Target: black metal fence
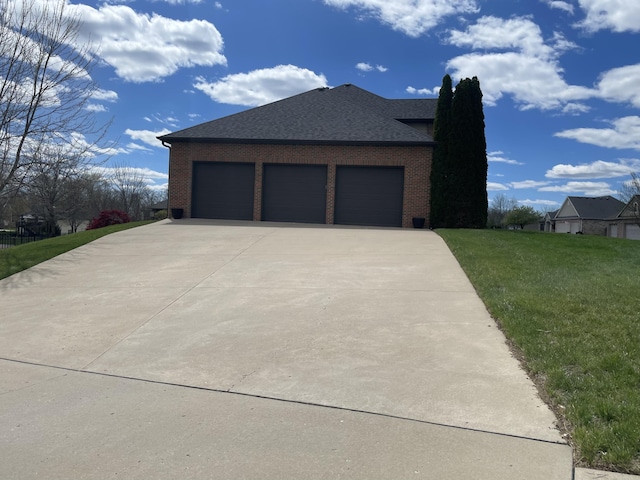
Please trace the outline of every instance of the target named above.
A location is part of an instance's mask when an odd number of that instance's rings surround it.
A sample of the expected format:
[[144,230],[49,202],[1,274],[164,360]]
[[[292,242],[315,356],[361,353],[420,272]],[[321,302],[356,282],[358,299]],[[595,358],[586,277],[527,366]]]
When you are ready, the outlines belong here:
[[0,231],[0,249],[16,246],[58,236],[60,235],[60,228],[54,224],[49,224],[40,217],[33,217],[29,218],[21,217],[16,223],[16,230],[10,230]]
[[10,248],[11,247],[33,242],[41,240],[55,236],[50,234],[42,235],[28,234],[24,235],[18,235],[14,232],[0,232],[0,249]]

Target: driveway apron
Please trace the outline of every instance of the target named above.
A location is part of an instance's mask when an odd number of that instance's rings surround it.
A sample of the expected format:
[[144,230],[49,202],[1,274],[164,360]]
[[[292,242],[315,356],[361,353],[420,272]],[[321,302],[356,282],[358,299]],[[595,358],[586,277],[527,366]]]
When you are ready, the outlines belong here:
[[113,234],[1,281],[0,360],[0,478],[364,478],[403,478],[572,479],[572,452],[555,427],[555,419],[509,350],[502,335],[444,242],[432,231],[202,220],[167,220]]

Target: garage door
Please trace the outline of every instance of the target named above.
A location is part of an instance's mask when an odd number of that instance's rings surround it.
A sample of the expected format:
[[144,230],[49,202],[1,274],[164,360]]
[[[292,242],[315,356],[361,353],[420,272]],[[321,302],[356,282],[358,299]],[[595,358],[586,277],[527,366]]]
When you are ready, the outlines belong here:
[[580,228],[580,221],[560,221],[556,220],[556,233],[570,233],[574,234],[578,232]]
[[231,219],[244,220],[253,220],[254,193],[255,163],[220,163],[196,162],[193,166],[192,207],[192,217],[197,218]]
[[625,227],[625,235],[627,239],[629,239],[640,240],[640,226],[639,226],[635,224],[627,224]]
[[338,166],[336,170],[336,191],[334,220],[336,224],[402,227],[402,217],[404,178],[404,167],[368,167]]
[[326,199],[327,167],[316,165],[295,165],[265,164],[263,168],[263,186],[262,219],[266,221],[298,222],[303,223],[326,223]]

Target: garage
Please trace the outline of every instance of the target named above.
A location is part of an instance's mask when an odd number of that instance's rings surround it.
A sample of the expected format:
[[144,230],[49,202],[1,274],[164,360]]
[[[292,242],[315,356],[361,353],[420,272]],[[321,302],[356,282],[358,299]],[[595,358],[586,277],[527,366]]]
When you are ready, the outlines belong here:
[[253,220],[254,198],[255,163],[194,162],[193,167],[192,200],[192,209],[191,216],[195,218],[227,219],[242,220]]
[[580,231],[580,220],[572,221],[562,220],[564,221],[556,221],[556,233],[568,233],[575,234]]
[[625,238],[629,239],[640,240],[640,226],[635,224],[626,224],[625,227]]
[[326,205],[327,165],[320,165],[264,164],[263,169],[262,221],[271,221],[309,223],[326,223]]
[[383,167],[337,166],[336,173],[335,224],[398,227],[402,226],[402,217],[404,182],[404,167]]

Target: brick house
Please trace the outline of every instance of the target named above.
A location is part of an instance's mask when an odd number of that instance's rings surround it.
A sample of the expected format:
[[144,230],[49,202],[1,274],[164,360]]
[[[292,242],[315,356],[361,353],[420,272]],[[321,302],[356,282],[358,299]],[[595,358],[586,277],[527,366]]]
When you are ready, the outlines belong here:
[[386,99],[348,83],[338,87],[316,89],[269,104],[158,137],[170,150],[169,173],[169,209],[181,208],[185,218],[207,218],[358,225],[412,227],[414,218],[429,220],[429,182],[434,142],[432,136],[437,99]]

